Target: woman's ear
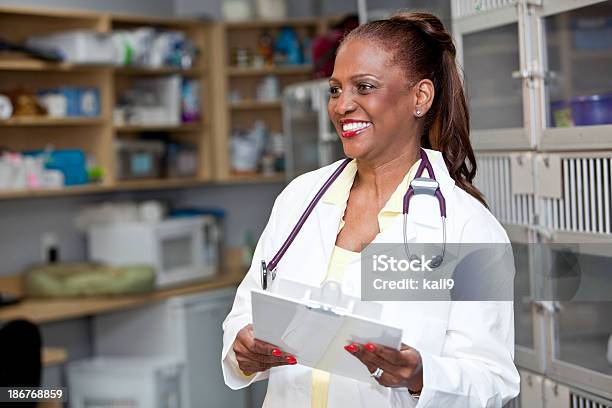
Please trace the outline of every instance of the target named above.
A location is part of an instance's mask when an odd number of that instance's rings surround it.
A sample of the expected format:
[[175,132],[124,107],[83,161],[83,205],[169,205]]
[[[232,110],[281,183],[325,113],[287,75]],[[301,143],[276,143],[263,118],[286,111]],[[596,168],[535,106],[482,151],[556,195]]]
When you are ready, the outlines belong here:
[[416,84],[414,88],[415,90],[415,110],[414,114],[418,117],[424,116],[430,108],[433,102],[434,94],[435,93],[434,86],[431,80],[427,79],[423,79]]

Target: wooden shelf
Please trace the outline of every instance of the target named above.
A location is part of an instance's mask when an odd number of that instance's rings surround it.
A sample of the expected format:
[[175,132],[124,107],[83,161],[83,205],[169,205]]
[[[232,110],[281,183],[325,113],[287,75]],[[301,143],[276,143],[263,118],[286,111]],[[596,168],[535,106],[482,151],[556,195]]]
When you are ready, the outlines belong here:
[[119,133],[126,133],[149,132],[165,131],[182,132],[186,132],[201,131],[203,126],[199,123],[192,123],[194,124],[170,125],[120,125],[114,126],[115,131]]
[[201,75],[205,72],[202,68],[198,68],[184,69],[173,67],[160,67],[156,68],[138,67],[119,67],[114,70],[116,74],[121,75],[147,76],[152,75],[162,75],[179,74],[183,76],[196,76]]
[[263,67],[259,68],[251,67],[244,68],[240,67],[229,67],[227,71],[229,76],[256,76],[272,74],[279,75],[307,75],[313,72],[313,65],[288,65],[286,66],[281,66]]
[[66,196],[108,192],[115,190],[111,187],[102,185],[84,185],[82,186],[71,186],[62,188],[52,189],[12,190],[8,190],[0,191],[0,200],[18,199],[25,198],[40,198],[49,197]]
[[230,104],[230,108],[234,110],[263,110],[280,109],[282,106],[281,101],[264,101],[248,100],[246,101],[234,102]]
[[66,72],[87,71],[105,69],[109,69],[113,67],[106,65],[94,65],[63,63],[53,63],[35,59],[25,58],[0,58],[0,71],[45,71],[60,72],[64,71]]
[[195,19],[182,18],[178,19],[173,17],[144,16],[131,14],[112,14],[111,19],[112,23],[129,25],[140,26],[148,25],[159,26],[164,26],[180,28],[189,28],[195,26],[201,26],[203,22],[201,20]]
[[36,127],[59,126],[97,126],[105,123],[104,119],[97,117],[93,118],[85,117],[69,117],[63,118],[41,117],[14,117],[7,120],[0,121],[0,127]]
[[226,22],[225,24],[227,29],[236,30],[278,28],[286,26],[297,27],[306,27],[310,26],[315,27],[322,23],[320,18],[290,18],[292,19],[276,20],[261,20],[238,22]]
[[102,185],[96,184],[76,186],[72,186],[55,189],[8,190],[4,191],[0,191],[0,200],[27,198],[36,198],[55,197],[77,195],[96,194],[130,190],[159,190],[186,187],[193,187],[203,185],[212,182],[193,178],[177,179],[151,179],[139,180],[119,181],[112,185]]
[[244,268],[233,268],[207,281],[197,282],[178,287],[157,290],[147,294],[137,295],[49,299],[26,299],[17,304],[0,308],[0,321],[7,321],[17,319],[26,319],[36,323],[42,323],[89,316],[101,313],[144,305],[166,299],[171,297],[213,290],[221,288],[237,286],[244,277]]
[[266,176],[262,174],[239,174],[231,173],[227,179],[222,181],[222,183],[226,184],[247,184],[251,183],[255,184],[260,183],[280,183],[286,181],[286,175],[283,173],[275,173],[274,175]]
[[179,74],[185,76],[196,76],[204,74],[204,69],[199,67],[187,69],[183,69],[176,67],[164,67],[152,68],[132,66],[120,66],[96,64],[53,63],[35,59],[25,58],[4,58],[0,57],[0,71],[41,71],[64,72],[80,72],[107,69],[112,70],[119,75],[160,75]]
[[56,365],[64,364],[67,360],[67,350],[63,348],[55,347],[43,347],[41,350],[41,362],[43,367],[46,367]]
[[173,179],[152,179],[130,180],[125,180],[117,181],[116,185],[112,188],[115,190],[136,190],[159,189],[166,189],[182,187],[191,187],[205,184],[207,181],[194,178],[177,178]]
[[206,180],[194,178],[128,180],[118,181],[112,185],[91,185],[73,186],[62,188],[54,189],[10,190],[0,191],[0,200],[43,198],[109,193],[121,191],[128,191],[165,190],[169,189],[221,185],[252,184],[280,183],[285,182],[285,175],[281,173],[270,176],[264,176],[259,174],[247,175],[232,175],[227,178],[216,180]]

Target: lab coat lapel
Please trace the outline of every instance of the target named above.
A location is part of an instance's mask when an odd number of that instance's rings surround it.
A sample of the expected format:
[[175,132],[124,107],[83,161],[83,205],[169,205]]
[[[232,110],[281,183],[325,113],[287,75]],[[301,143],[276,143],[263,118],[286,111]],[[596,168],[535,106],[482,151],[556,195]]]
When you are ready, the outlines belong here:
[[335,205],[321,201],[315,208],[314,213],[319,231],[319,246],[323,256],[318,257],[320,260],[320,265],[315,273],[318,278],[318,282],[321,282],[325,277],[333,249],[335,244],[342,215],[342,209]]

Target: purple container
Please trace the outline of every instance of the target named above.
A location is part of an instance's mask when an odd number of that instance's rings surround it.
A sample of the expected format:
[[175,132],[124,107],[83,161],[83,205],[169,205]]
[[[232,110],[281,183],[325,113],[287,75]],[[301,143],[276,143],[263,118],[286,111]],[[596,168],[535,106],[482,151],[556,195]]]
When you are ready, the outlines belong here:
[[597,95],[583,96],[572,98],[570,102],[574,124],[577,126],[600,125],[605,124],[612,124],[612,94],[603,94],[601,95]]

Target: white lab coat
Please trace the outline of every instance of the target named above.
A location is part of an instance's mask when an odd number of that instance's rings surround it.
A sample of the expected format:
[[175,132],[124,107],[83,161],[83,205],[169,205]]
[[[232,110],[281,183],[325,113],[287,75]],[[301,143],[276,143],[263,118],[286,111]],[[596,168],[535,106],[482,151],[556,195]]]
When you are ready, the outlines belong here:
[[[327,406],[331,408],[362,407],[500,407],[519,393],[519,375],[513,362],[514,346],[513,302],[383,302],[382,322],[403,328],[403,342],[417,349],[422,357],[424,386],[419,400],[414,399],[407,390],[383,387],[374,382],[364,383],[338,376],[331,376]],[[243,388],[255,381],[268,378],[269,382],[264,407],[283,408],[306,408],[311,406],[311,368],[298,365],[277,367],[249,378],[240,374],[232,347],[238,331],[252,321],[250,289],[260,288],[260,260],[269,262],[286,238],[310,200],[337,167],[337,163],[303,175],[292,181],[276,199],[269,221],[257,245],[251,267],[238,289],[232,309],[223,324],[222,368],[226,384],[233,389]],[[319,285],[325,277],[343,211],[338,206],[320,201],[277,268],[278,276],[311,285]],[[447,205],[447,242],[509,242],[506,233],[489,211],[470,195],[455,185],[438,151],[426,150]],[[441,221],[436,198],[419,194],[411,200],[408,218],[408,239],[417,242],[442,242]],[[402,215],[396,221],[375,238],[375,242],[402,243]],[[359,261],[344,274],[343,291],[359,296],[360,284]]]

